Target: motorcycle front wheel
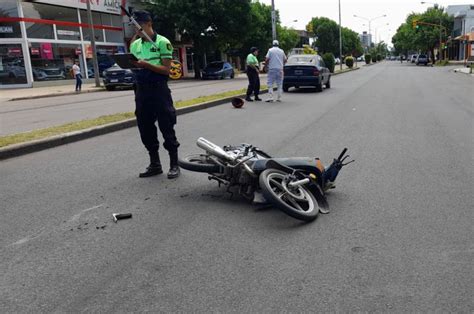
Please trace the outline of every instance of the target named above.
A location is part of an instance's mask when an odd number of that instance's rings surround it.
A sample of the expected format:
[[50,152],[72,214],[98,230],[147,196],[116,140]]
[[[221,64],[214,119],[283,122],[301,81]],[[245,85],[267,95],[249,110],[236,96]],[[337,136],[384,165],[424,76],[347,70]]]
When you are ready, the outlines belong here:
[[259,183],[263,194],[266,200],[274,204],[285,213],[294,218],[305,221],[313,221],[317,216],[320,209],[317,201],[313,194],[304,186],[300,186],[292,189],[288,187],[287,178],[288,174],[282,171],[270,168],[263,171],[259,178]]
[[196,172],[213,173],[220,173],[220,166],[211,160],[208,155],[202,154],[195,154],[193,155],[189,155],[179,159],[178,162],[179,166],[184,169]]

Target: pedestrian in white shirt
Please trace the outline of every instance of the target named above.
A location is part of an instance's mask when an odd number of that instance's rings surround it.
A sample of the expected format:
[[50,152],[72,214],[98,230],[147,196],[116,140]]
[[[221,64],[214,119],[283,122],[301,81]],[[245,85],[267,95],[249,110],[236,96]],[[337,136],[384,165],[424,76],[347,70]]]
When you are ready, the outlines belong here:
[[270,97],[265,102],[274,102],[273,89],[273,85],[276,84],[278,89],[278,93],[276,101],[280,102],[283,90],[283,69],[285,64],[287,60],[286,56],[283,50],[279,48],[279,44],[278,40],[273,40],[273,47],[268,50],[266,57],[266,64],[268,68],[268,74],[267,78],[269,94]]
[[82,79],[81,70],[79,66],[79,62],[77,60],[73,66],[72,65],[73,74],[76,80],[76,92],[79,91],[81,91],[82,83]]

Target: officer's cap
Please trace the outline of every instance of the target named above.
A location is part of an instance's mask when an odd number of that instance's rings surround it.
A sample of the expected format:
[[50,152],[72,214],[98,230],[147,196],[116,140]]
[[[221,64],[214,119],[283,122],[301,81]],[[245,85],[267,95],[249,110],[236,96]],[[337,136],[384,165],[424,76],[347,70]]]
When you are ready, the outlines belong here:
[[133,16],[137,23],[142,24],[152,21],[152,19],[151,15],[148,11],[142,10],[138,10],[133,12]]

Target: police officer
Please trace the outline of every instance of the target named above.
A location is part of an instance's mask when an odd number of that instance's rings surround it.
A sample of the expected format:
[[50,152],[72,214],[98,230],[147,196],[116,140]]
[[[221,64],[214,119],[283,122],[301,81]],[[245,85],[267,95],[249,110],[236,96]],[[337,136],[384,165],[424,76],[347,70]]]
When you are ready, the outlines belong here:
[[252,102],[250,101],[254,101],[251,98],[252,92],[255,96],[255,101],[262,101],[259,97],[260,87],[259,70],[258,65],[259,67],[257,56],[259,52],[258,48],[252,46],[250,53],[247,57],[246,62],[247,66],[246,67],[246,71],[249,83],[246,95],[246,100]]
[[170,70],[173,48],[169,40],[153,31],[151,14],[146,11],[134,11],[135,19],[156,45],[154,45],[138,33],[140,37],[132,42],[130,49],[131,53],[139,60],[133,63],[139,69],[134,70],[136,79],[135,95],[136,109],[135,113],[141,139],[150,156],[150,163],[144,172],[139,174],[139,177],[149,177],[163,173],[158,151],[159,145],[157,134],[156,121],[164,139],[163,147],[169,152],[170,160],[170,168],[167,175],[169,179],[176,178],[181,174],[178,164],[178,148],[180,144],[177,140],[174,128],[176,121],[176,113],[170,91],[167,82]]

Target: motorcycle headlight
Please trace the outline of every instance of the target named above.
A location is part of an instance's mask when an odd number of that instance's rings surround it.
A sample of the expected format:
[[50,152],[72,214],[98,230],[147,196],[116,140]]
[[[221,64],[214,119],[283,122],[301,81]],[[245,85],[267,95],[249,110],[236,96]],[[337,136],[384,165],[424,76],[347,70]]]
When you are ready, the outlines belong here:
[[134,72],[132,70],[128,69],[126,69],[125,72],[125,74],[131,74]]

